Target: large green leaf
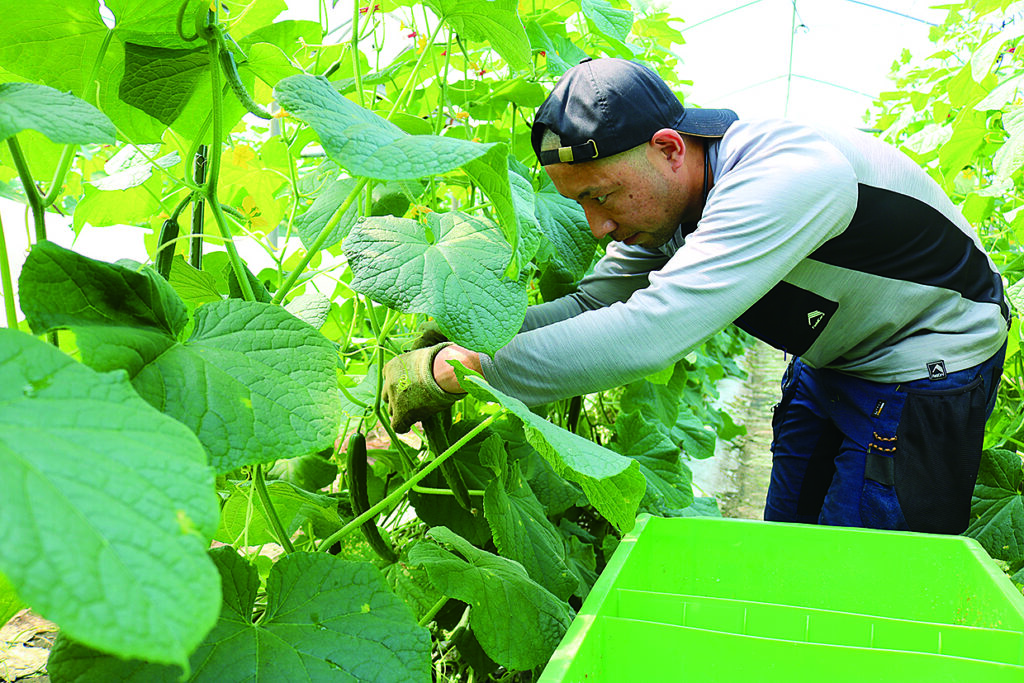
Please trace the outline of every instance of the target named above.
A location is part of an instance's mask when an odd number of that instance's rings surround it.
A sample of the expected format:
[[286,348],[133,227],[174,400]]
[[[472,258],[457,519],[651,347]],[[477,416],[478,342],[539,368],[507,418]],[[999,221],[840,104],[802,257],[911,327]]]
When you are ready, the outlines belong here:
[[491,529],[495,545],[499,553],[522,564],[532,578],[559,598],[565,600],[577,589],[578,581],[567,565],[566,551],[561,534],[548,518],[545,510],[521,474],[518,462],[508,463],[508,457],[500,437],[493,435],[481,447],[480,458],[498,474],[487,486],[484,497],[484,514]]
[[[105,191],[86,186],[82,197],[75,207],[72,222],[73,231],[78,235],[85,226],[99,227],[140,224],[160,210],[160,202],[153,194],[152,182],[148,188],[144,185],[116,191]],[[156,190],[161,187],[157,183]]]
[[540,228],[548,238],[556,250],[554,262],[578,281],[587,271],[594,257],[597,244],[592,235],[584,212],[578,203],[559,194],[554,188],[554,184],[547,180],[535,196],[535,209]]
[[0,142],[26,129],[37,130],[54,142],[59,144],[114,143],[116,132],[114,125],[102,112],[75,96],[44,85],[17,83],[0,83]]
[[581,8],[584,14],[590,21],[599,34],[609,39],[621,43],[626,40],[631,30],[633,22],[633,13],[628,10],[620,10],[615,8],[606,0],[581,0]]
[[537,22],[530,20],[525,27],[530,39],[532,50],[546,52],[546,65],[547,75],[555,78],[559,77],[572,67],[589,56],[581,49],[563,35],[549,35],[546,29]]
[[973,497],[971,510],[972,520],[965,534],[976,539],[992,557],[1014,563],[1024,560],[1024,472],[1020,455],[1007,450],[993,449],[983,453]]
[[234,299],[211,302],[197,309],[191,338],[178,341],[187,321],[185,305],[170,286],[150,269],[137,270],[92,260],[46,241],[35,245],[23,268],[20,283],[22,309],[35,332],[67,327],[75,331],[84,362],[98,370],[126,369],[137,392],[153,405],[192,428],[212,456],[214,467],[221,473],[243,465],[316,452],[333,444],[340,418],[340,404],[336,388],[336,353],[332,344],[318,332],[278,306]]
[[[244,35],[238,42],[241,47],[248,55],[251,47],[259,43],[269,43],[290,54],[294,51],[302,49],[304,45],[315,45],[322,39],[322,28],[319,22],[306,20],[285,20],[267,24],[255,30]],[[232,28],[233,32],[237,33],[236,29]]]
[[505,279],[502,274],[509,259],[510,249],[498,229],[489,223],[457,212],[428,214],[426,227],[412,220],[387,216],[366,218],[354,227],[342,245],[354,274],[351,287],[403,313],[425,313],[434,317],[447,337],[471,349],[491,354],[509,341],[521,329],[528,299],[522,282]]
[[20,611],[26,606],[18,599],[13,587],[4,575],[0,573],[0,628],[9,621]]
[[183,49],[157,47],[125,43],[125,73],[119,84],[119,97],[125,102],[143,111],[167,125],[174,123],[188,103],[202,76],[209,72],[210,57],[205,45],[199,47]]
[[[425,569],[421,567],[412,566],[406,562],[401,561],[390,564],[383,569],[386,581],[397,596],[411,608],[417,620],[421,619],[431,612],[434,607],[443,596],[431,583]],[[352,534],[349,538],[356,538],[361,535]]]
[[341,96],[327,80],[299,74],[280,81],[274,89],[276,99],[286,111],[308,124],[316,131],[327,154],[353,175],[381,180],[395,180],[412,179],[448,172],[484,155],[493,145],[430,135],[409,135],[388,121]]
[[950,138],[939,150],[939,158],[941,165],[941,169],[947,181],[951,182],[961,171],[965,167],[970,165],[974,156],[984,143],[989,132],[987,127],[985,114],[965,107],[958,115],[953,124],[953,134]]
[[[254,609],[260,584],[257,570],[228,546],[210,551],[221,572],[224,599],[218,623],[190,658],[193,683],[221,683],[227,680],[308,682],[343,680],[405,683],[430,680],[430,634],[417,624],[408,606],[388,589],[379,571],[367,562],[350,562],[321,553],[295,553],[281,558],[272,568],[267,583],[266,611],[255,620]],[[94,681],[130,681],[140,683],[171,683],[180,680],[175,670],[101,655],[63,638],[52,653],[49,670],[56,680]]]
[[20,277],[21,306],[36,333],[72,326],[135,328],[170,337],[176,335],[187,324],[187,312],[183,303],[171,287],[151,269],[135,270],[90,259],[48,241],[42,241],[33,246]]
[[536,255],[541,243],[541,231],[536,214],[535,192],[529,179],[512,171],[507,172],[518,231],[517,263],[522,264],[527,263]]
[[714,455],[716,444],[716,433],[707,429],[703,423],[687,408],[680,410],[675,425],[671,430],[671,436],[674,442],[679,445],[687,456],[698,459],[704,459]]
[[499,226],[507,241],[512,246],[511,257],[506,274],[510,277],[517,276],[524,262],[521,257],[522,246],[516,206],[511,187],[508,166],[508,148],[503,142],[495,145],[482,157],[472,160],[463,166],[463,170],[473,183],[480,187],[492,202]]
[[462,387],[479,400],[498,402],[523,423],[526,439],[547,461],[559,475],[579,484],[590,503],[621,531],[628,531],[634,526],[637,509],[644,495],[646,484],[637,462],[617,454],[589,440],[561,428],[535,414],[519,400],[504,394],[487,384],[481,376],[467,371],[459,364],[453,363]]
[[530,60],[530,44],[518,14],[516,0],[426,0],[426,4],[454,29],[456,33],[472,40],[485,41],[515,69],[527,68]]
[[210,272],[194,268],[180,255],[176,254],[172,260],[169,282],[183,301],[194,306],[205,303],[221,300],[223,297],[216,286],[216,279]]
[[218,509],[212,472],[196,436],[140,399],[120,374],[98,374],[41,341],[19,331],[0,329],[0,481],[4,482],[0,508],[0,567],[24,602],[60,625],[63,632],[96,648],[124,656],[182,665],[215,621],[219,596],[217,576],[205,550],[217,523]]
[[[295,220],[295,227],[306,249],[310,249],[327,226],[335,211],[337,211],[357,185],[355,179],[348,178],[335,181],[322,190],[309,208]],[[322,248],[326,249],[335,245],[345,237],[360,215],[358,202],[352,202],[349,208],[322,243]]]
[[511,459],[518,461],[521,471],[528,481],[530,488],[544,507],[549,516],[560,515],[571,507],[586,505],[586,500],[578,486],[558,475],[545,458],[527,441],[523,424],[520,420],[514,418],[495,423],[490,430],[502,437],[510,453]]
[[330,459],[334,449],[327,449],[323,451],[293,458],[279,459],[267,472],[268,478],[277,479],[291,484],[306,491],[318,491],[332,484],[338,477],[338,466]]
[[680,411],[680,397],[685,386],[685,373],[677,369],[673,369],[673,374],[667,383],[653,382],[645,379],[628,384],[620,400],[621,412],[628,413],[639,411],[646,419],[659,423],[669,428],[675,425]]
[[430,529],[427,534],[439,543],[451,545],[460,557],[432,543],[420,542],[409,553],[409,563],[424,566],[432,583],[445,595],[464,601],[471,606],[469,622],[482,648],[494,661],[512,670],[530,669],[546,662],[562,637],[573,617],[570,607],[531,579],[521,564],[483,551],[443,526]]
[[[221,523],[213,539],[227,544],[252,546],[278,542],[264,508],[251,486],[237,487],[224,503],[221,512]],[[336,529],[341,528],[341,520],[337,512],[337,503],[329,497],[305,491],[286,481],[272,481],[267,483],[267,492],[273,507],[286,533],[290,535],[308,520],[316,520]]]
[[172,168],[181,162],[181,155],[176,151],[152,160],[156,163],[151,163],[149,159],[156,156],[161,148],[159,144],[137,146],[124,146],[105,163],[102,169],[106,175],[92,174],[88,183],[102,191],[113,191],[124,190],[142,185],[152,176],[154,167]]
[[[128,44],[158,48],[190,50],[196,46],[182,40],[174,29],[181,0],[112,0],[106,4],[114,18],[115,26],[109,30],[99,15],[99,4],[88,0],[38,0],[23,11],[7,13],[0,27],[0,66],[30,80],[42,82],[92,101],[95,96],[99,107],[125,135],[137,142],[159,141],[165,125],[145,112],[121,100],[121,83],[126,74],[126,48]],[[127,74],[130,83],[142,87],[146,93],[134,97],[133,102],[165,110],[179,106],[180,89],[162,90],[150,87],[130,67]],[[205,117],[209,107],[209,98],[188,98],[193,111],[201,105],[205,111],[190,118]],[[168,84],[165,72],[157,85]],[[239,105],[230,108],[242,115]],[[96,82],[87,82],[95,72]],[[194,121],[190,133],[199,125]],[[188,70],[198,67],[190,63]]]
[[46,83],[59,90],[79,95],[84,95],[86,79],[100,54],[100,50],[108,31],[99,13],[99,4],[93,0],[37,0],[29,7],[24,7],[16,11],[9,7],[0,23],[0,67],[31,80]]
[[1024,26],[1018,22],[1004,22],[1005,26],[996,28],[996,33],[979,46],[970,57],[971,76],[979,84],[989,72],[995,59],[1006,42],[1014,40],[1024,34]]
[[1024,85],[1024,73],[1019,72],[1015,72],[1010,76],[1001,82],[986,95],[981,101],[974,105],[974,109],[979,111],[996,110],[1001,110],[1008,104],[1014,101],[1022,85]]
[[677,445],[662,432],[659,426],[644,419],[638,412],[618,416],[615,424],[616,438],[614,446],[620,453],[637,461],[646,480],[647,486],[641,509],[652,514],[668,516],[689,506],[693,502],[692,485],[692,473],[680,458],[681,454]]

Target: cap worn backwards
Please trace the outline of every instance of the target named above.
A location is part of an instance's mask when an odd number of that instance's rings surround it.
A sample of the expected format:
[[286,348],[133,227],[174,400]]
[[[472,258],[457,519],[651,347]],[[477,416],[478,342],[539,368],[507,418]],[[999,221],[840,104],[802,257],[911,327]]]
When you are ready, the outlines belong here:
[[[532,128],[532,146],[542,165],[577,162],[606,157],[628,150],[650,140],[654,133],[663,128],[670,128],[686,134],[704,137],[721,137],[738,117],[733,111],[726,109],[685,109],[660,76],[646,66],[620,58],[588,59],[566,71],[538,110]],[[556,149],[540,151],[544,129],[549,129],[558,135],[562,146]]]

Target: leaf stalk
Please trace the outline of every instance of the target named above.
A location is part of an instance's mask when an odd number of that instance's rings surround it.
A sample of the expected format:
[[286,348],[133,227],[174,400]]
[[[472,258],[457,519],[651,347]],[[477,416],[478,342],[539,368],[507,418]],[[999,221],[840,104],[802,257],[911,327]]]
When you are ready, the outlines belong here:
[[308,249],[299,264],[293,269],[288,278],[272,299],[272,303],[280,304],[299,278],[315,254],[321,250],[325,241],[352,204],[359,196],[362,189],[369,180],[361,177],[357,184],[321,231],[313,245]]
[[15,305],[13,283],[10,266],[8,258],[5,238],[3,230],[2,220],[0,220],[0,285],[3,289],[7,326],[10,329],[18,329],[18,324]]
[[8,146],[28,201],[33,217],[35,229],[35,237],[37,242],[46,239],[46,231],[43,201],[35,184],[29,167],[16,135],[7,139]]
[[262,465],[255,465],[254,470],[254,488],[260,500],[264,516],[270,525],[279,543],[287,554],[293,553],[295,549],[282,524],[270,499],[266,485]]
[[[256,301],[247,273],[233,241],[233,236],[217,196],[217,190],[219,171],[223,150],[223,125],[221,73],[219,64],[221,45],[215,36],[216,32],[211,30],[207,42],[210,59],[210,70],[212,102],[213,127],[208,164],[207,180],[204,187],[204,193],[215,219],[218,229],[225,240],[225,245],[231,266],[245,301]],[[211,12],[212,22],[216,23],[216,14]]]

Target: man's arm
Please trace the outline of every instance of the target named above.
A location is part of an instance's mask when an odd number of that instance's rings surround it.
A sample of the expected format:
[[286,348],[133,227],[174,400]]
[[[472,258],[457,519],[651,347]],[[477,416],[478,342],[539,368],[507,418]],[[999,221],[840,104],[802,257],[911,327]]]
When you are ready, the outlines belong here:
[[457,345],[450,345],[441,350],[434,358],[433,367],[434,379],[441,388],[450,393],[466,393],[459,384],[452,366],[446,361],[453,360],[461,362],[465,367],[478,373],[482,373],[480,358],[478,353]]
[[750,137],[724,152],[724,170],[717,179],[697,228],[663,268],[651,274],[649,286],[636,291],[627,300],[521,333],[492,356],[480,356],[484,376],[497,389],[532,405],[627,384],[674,362],[751,307],[813,251],[848,225],[857,203],[857,177],[846,158],[815,131],[795,125],[778,126],[768,136],[755,128]]
[[[589,310],[595,310],[628,299],[635,291],[648,285],[650,272],[663,266],[669,259],[663,253],[643,248],[611,243],[591,273],[584,277],[576,291],[552,301],[529,307],[521,332],[537,328],[571,318]],[[463,393],[449,360],[457,360],[469,369],[482,374],[480,354],[460,346],[452,345],[442,350],[434,359],[433,372],[435,380],[441,388],[450,393]]]
[[576,291],[552,301],[528,307],[522,331],[528,331],[574,317],[586,311],[599,309],[627,299],[636,291],[648,285],[650,272],[661,268],[669,259],[663,253],[641,247],[629,246],[618,243],[611,243],[592,271],[581,280]]

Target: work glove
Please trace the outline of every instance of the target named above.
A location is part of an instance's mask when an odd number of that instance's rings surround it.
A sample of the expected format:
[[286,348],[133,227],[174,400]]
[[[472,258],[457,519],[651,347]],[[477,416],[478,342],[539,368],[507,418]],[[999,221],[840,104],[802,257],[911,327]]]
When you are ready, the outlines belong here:
[[460,398],[462,394],[449,393],[440,387],[434,379],[433,368],[434,359],[439,352],[451,344],[451,341],[416,349],[393,358],[385,364],[383,372],[384,377],[383,398],[390,411],[392,426],[397,433],[408,432],[412,424],[447,408]]
[[417,330],[418,336],[411,346],[412,350],[423,348],[450,341],[441,330],[435,320],[429,320],[419,325]]

